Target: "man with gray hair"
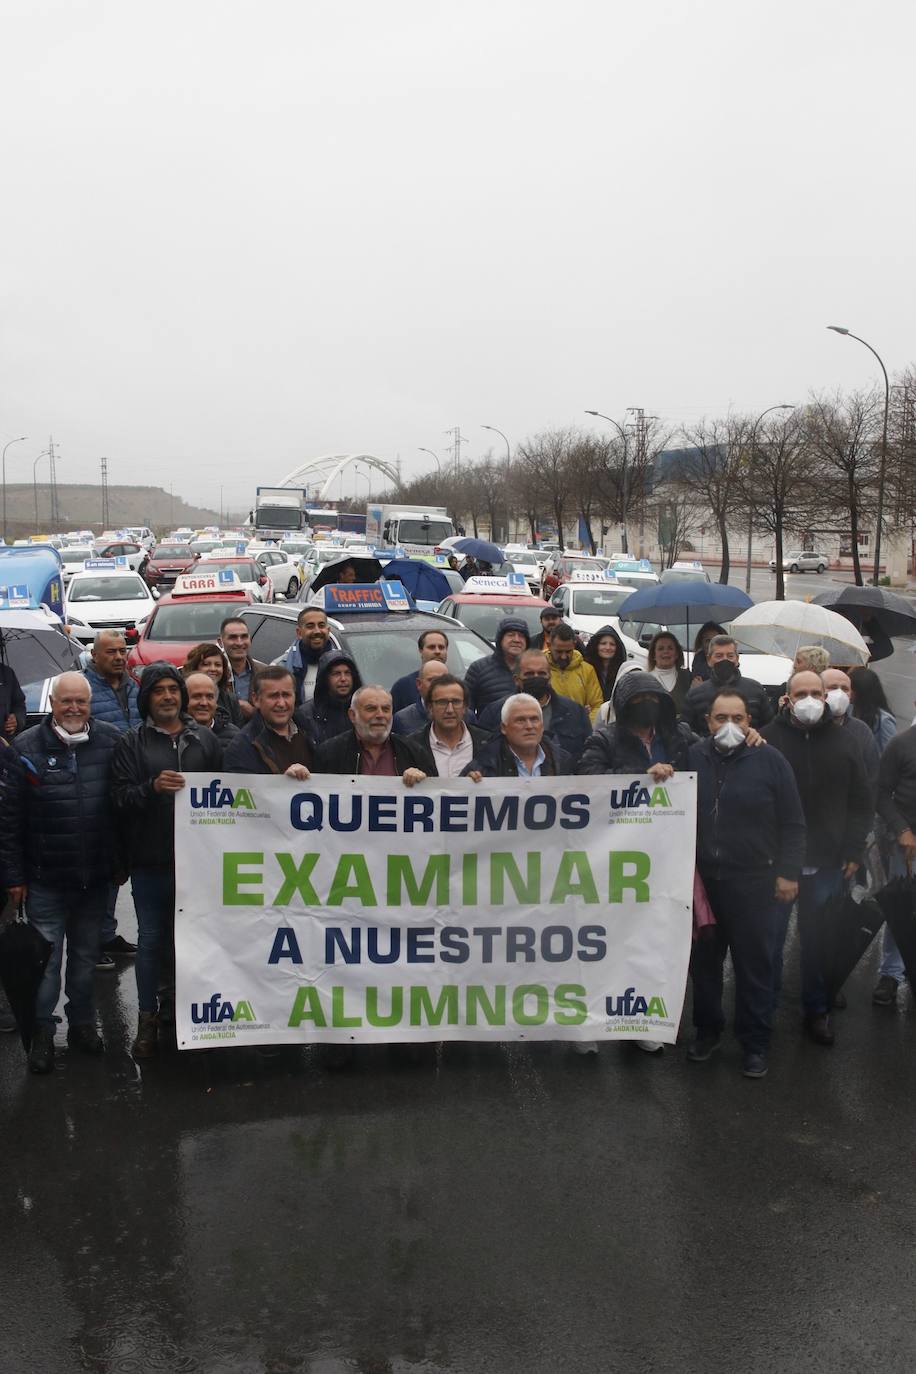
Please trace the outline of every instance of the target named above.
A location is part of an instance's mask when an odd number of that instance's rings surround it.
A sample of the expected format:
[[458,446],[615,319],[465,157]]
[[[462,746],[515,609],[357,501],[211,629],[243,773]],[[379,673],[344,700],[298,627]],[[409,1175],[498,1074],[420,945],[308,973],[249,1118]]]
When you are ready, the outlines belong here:
[[478,783],[483,777],[510,777],[535,778],[566,775],[572,773],[572,761],[564,751],[544,738],[543,710],[534,696],[524,692],[518,692],[507,697],[500,711],[500,734],[480,747],[463,774]]
[[53,946],[36,999],[36,1025],[29,1056],[29,1069],[36,1074],[50,1073],[54,1063],[55,1010],[60,993],[61,969],[65,940],[67,947],[66,986],[67,1039],[69,1046],[88,1054],[99,1054],[105,1049],[96,1029],[92,985],[110,882],[122,880],[110,794],[111,764],[121,734],[113,725],[90,719],[91,688],[82,672],[64,672],[53,680],[50,692],[50,713],[41,723],[18,735],[13,753],[14,766],[6,775],[0,799],[0,860],[12,903],[25,902],[28,920]]
[[315,761],[315,772],[369,776],[400,776],[404,784],[410,787],[422,781],[435,770],[427,751],[411,739],[392,734],[392,696],[384,687],[376,684],[362,686],[353,694],[348,713],[352,728],[319,745]]

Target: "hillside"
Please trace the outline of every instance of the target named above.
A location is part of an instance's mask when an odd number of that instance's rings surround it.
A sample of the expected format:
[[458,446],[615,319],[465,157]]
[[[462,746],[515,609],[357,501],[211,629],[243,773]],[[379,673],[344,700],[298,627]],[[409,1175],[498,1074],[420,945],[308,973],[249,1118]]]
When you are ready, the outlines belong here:
[[[110,517],[108,527],[114,529],[130,525],[147,525],[159,535],[181,525],[196,527],[219,523],[219,510],[187,504],[179,495],[154,486],[111,486],[108,490]],[[36,522],[35,492],[32,484],[7,484],[7,539],[12,539],[50,531],[51,492],[47,484],[38,486],[38,518]],[[57,494],[60,520],[53,522],[61,529],[90,528],[101,533],[101,489],[99,485],[57,484]],[[236,513],[236,519],[243,519],[246,512]]]

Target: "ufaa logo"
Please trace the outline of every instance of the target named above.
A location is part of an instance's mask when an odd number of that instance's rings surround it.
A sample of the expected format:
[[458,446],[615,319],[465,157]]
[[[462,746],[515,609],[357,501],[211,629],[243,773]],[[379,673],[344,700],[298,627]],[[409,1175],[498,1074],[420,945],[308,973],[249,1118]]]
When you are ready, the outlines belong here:
[[607,1017],[634,1017],[638,1016],[657,1017],[667,1020],[668,1015],[665,1003],[661,997],[655,996],[648,998],[636,993],[635,988],[629,987],[623,995],[605,997],[606,1013]]
[[228,1001],[223,1001],[219,993],[214,993],[207,1002],[191,1004],[191,1019],[194,1024],[216,1024],[222,1022],[254,1022],[256,1018],[249,1000],[240,1000],[234,1004]]
[[671,803],[667,790],[661,786],[655,786],[650,789],[635,780],[625,789],[612,789],[610,795],[610,808],[612,812],[627,809],[635,809],[641,807],[670,807]]
[[221,809],[225,808],[249,810],[255,810],[255,802],[249,789],[245,788],[232,789],[223,785],[221,779],[215,778],[206,787],[190,789],[190,803],[193,808]]

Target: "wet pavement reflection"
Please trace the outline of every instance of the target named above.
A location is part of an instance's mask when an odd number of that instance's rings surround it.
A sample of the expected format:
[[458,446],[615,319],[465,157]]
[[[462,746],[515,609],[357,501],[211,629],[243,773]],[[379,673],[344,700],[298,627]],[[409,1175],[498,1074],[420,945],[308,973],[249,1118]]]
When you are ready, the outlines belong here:
[[742,1080],[734,1044],[707,1065],[688,1065],[681,1046],[654,1057],[614,1044],[589,1059],[552,1045],[460,1045],[361,1049],[348,1069],[331,1073],[320,1049],[285,1050],[270,1056],[239,1049],[167,1054],[139,1069],[128,1056],[136,1002],[130,963],[96,980],[107,1055],[96,1061],[60,1049],[54,1075],[31,1079],[14,1036],[0,1042],[0,1107],[4,1123],[2,1219],[5,1329],[0,1368],[12,1374],[167,1370],[328,1374],[649,1370],[909,1368],[916,1356],[913,1040],[916,1017],[907,992],[895,1012],[870,1007],[876,951],[849,983],[849,1010],[838,1017],[838,1045],[829,1052],[803,1041],[797,1023],[794,952],[768,1080]]

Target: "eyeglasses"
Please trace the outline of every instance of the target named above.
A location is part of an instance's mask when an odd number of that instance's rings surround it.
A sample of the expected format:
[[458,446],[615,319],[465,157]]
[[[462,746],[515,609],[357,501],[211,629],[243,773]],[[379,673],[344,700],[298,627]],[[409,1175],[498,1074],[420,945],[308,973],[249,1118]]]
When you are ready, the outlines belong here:
[[430,704],[432,708],[452,709],[457,711],[462,709],[464,705],[464,699],[451,698],[447,699],[438,698],[434,698]]

